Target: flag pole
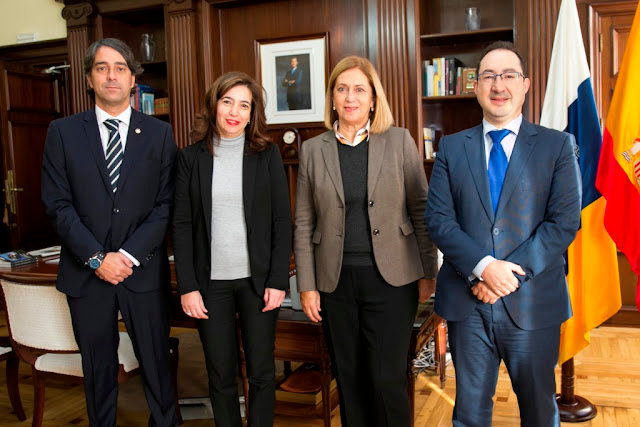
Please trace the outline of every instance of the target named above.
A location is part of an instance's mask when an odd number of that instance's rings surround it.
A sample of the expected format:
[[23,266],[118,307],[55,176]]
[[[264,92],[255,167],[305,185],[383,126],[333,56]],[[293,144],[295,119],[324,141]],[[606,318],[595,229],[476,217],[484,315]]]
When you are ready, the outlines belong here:
[[563,422],[584,422],[593,419],[597,413],[596,407],[586,399],[575,394],[575,381],[574,360],[572,357],[561,365],[562,370],[561,379],[561,393],[556,395],[556,400],[559,410],[560,420]]

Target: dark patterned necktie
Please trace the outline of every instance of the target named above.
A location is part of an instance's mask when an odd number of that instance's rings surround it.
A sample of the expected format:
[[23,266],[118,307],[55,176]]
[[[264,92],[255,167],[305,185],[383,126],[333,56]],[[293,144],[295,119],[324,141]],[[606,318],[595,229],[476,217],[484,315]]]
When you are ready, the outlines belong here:
[[104,123],[109,132],[109,137],[107,147],[106,157],[107,169],[111,184],[112,190],[115,193],[117,189],[117,185],[120,173],[120,169],[123,157],[123,150],[119,130],[118,120],[114,119],[107,119]]
[[505,136],[509,134],[511,130],[505,129],[501,129],[488,132],[493,141],[493,145],[490,151],[488,170],[487,170],[489,181],[492,204],[494,214],[496,212],[508,164],[508,160],[501,143]]

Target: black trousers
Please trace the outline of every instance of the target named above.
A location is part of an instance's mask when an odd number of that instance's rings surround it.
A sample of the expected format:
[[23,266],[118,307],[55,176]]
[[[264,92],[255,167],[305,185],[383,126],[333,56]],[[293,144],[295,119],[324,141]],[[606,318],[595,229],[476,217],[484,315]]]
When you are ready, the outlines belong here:
[[198,328],[204,350],[209,381],[209,387],[215,422],[218,427],[238,427],[242,426],[238,396],[238,387],[236,379],[236,369],[238,365],[236,323],[236,312],[239,317],[249,385],[249,399],[250,405],[248,427],[272,426],[275,401],[275,365],[274,358],[275,334],[278,309],[262,313],[264,302],[262,297],[257,295],[252,286],[249,278],[233,280],[218,280],[210,281],[209,287],[203,294],[204,304],[208,311],[208,319],[198,320]]
[[560,332],[560,325],[534,330],[522,330],[511,320],[502,300],[498,300],[495,304],[478,304],[469,316],[462,321],[448,322],[449,340],[452,357],[456,373],[456,400],[453,415],[453,425],[457,427],[490,427],[492,423],[493,398],[499,371],[500,361],[504,359],[518,402],[522,426],[541,427],[552,427],[560,425],[558,410],[555,399],[556,387],[554,369],[558,360]]
[[400,287],[394,287],[385,282],[375,266],[355,266],[343,265],[337,288],[333,293],[321,293],[321,313],[333,369],[338,384],[342,427],[377,426],[401,427],[410,425],[410,413],[407,389],[407,356],[412,327],[416,312],[418,299],[416,282]]
[[117,379],[119,366],[117,353],[119,338],[117,312],[121,312],[128,332],[132,340],[135,354],[140,366],[143,387],[150,411],[149,426],[178,426],[175,409],[175,393],[171,379],[169,355],[169,340],[168,291],[157,291],[142,293],[133,292],[122,285],[112,285],[104,281],[104,286],[94,286],[88,296],[76,298],[67,296],[75,335],[82,357],[86,403],[90,426],[111,427],[116,425],[116,417],[118,386]]

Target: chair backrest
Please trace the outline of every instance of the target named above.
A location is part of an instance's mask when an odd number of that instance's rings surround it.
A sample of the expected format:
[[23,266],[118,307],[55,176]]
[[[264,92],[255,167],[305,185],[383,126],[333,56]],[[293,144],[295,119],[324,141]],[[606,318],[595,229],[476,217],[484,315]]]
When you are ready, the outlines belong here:
[[57,290],[53,284],[30,284],[18,283],[6,280],[0,280],[1,285],[4,296],[10,333],[13,340],[20,344],[33,348],[52,351],[78,351],[78,347],[74,336],[69,308],[65,295]]

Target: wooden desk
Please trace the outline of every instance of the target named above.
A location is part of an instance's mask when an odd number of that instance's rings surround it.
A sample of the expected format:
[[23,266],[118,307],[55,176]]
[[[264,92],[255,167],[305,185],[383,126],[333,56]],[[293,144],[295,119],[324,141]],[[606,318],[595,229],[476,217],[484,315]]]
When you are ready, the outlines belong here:
[[[337,394],[331,396],[330,389],[331,375],[329,354],[324,338],[322,324],[310,322],[304,313],[283,307],[279,313],[276,332],[275,358],[279,360],[302,362],[311,362],[317,364],[320,368],[322,380],[322,403],[317,406],[280,402],[276,402],[276,414],[288,415],[304,417],[323,417],[325,427],[331,427],[331,414],[338,402]],[[430,337],[434,336],[441,384],[443,388],[446,377],[446,321],[433,312],[433,305],[421,304],[418,309],[413,327],[407,359],[408,392],[412,427],[414,422],[415,386],[415,376],[413,368],[413,360],[426,344]],[[241,372],[246,397],[248,388],[244,355],[240,347]],[[249,409],[249,402],[245,399],[247,412]],[[329,400],[331,405],[325,405]]]
[[[322,404],[315,407],[291,403],[277,402],[276,413],[306,417],[322,417],[326,427],[331,426],[331,413],[338,403],[337,394],[331,397],[330,388],[331,375],[329,354],[325,343],[322,325],[311,322],[304,313],[290,309],[281,309],[278,318],[275,348],[275,358],[279,360],[316,363],[320,368],[322,376]],[[434,335],[441,386],[443,387],[446,379],[446,321],[434,313],[432,305],[419,305],[414,323],[407,358],[408,393],[411,411],[411,425],[413,425],[414,411],[415,377],[413,370],[412,361],[426,344],[430,337]],[[19,279],[37,282],[55,281],[58,266],[40,261],[36,264],[19,267],[13,270],[0,270],[0,277],[10,280]],[[175,291],[175,274],[172,267],[172,326],[196,328],[195,320],[184,315],[181,308],[180,299]],[[243,351],[239,351],[244,390],[247,398],[248,385]],[[326,401],[331,401],[331,405],[324,405]],[[250,404],[246,399],[247,411]]]

